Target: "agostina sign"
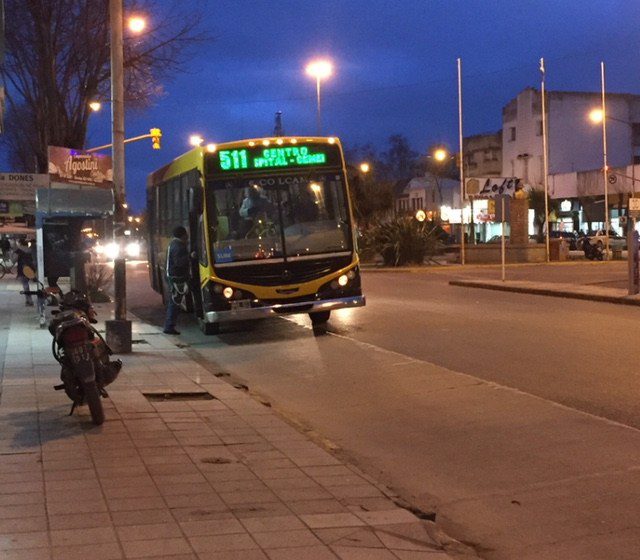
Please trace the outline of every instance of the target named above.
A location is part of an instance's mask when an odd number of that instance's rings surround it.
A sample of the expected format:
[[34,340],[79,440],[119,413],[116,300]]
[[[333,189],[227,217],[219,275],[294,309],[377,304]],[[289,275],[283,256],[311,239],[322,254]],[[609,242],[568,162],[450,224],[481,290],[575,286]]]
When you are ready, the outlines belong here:
[[63,147],[49,146],[48,150],[49,158],[48,171],[52,183],[69,183],[112,189],[113,174],[111,157],[95,153],[89,153],[82,151]]

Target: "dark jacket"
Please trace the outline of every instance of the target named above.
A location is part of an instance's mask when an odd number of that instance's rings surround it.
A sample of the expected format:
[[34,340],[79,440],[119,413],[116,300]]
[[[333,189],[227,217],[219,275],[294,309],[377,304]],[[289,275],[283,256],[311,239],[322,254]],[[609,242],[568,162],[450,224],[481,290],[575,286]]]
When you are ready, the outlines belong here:
[[27,266],[34,268],[34,263],[32,258],[31,251],[29,247],[24,245],[18,244],[15,252],[17,257],[17,276],[20,277],[24,276],[24,267]]
[[173,238],[170,243],[167,251],[166,274],[168,278],[187,278],[189,275],[189,266],[190,262],[187,244],[178,238]]

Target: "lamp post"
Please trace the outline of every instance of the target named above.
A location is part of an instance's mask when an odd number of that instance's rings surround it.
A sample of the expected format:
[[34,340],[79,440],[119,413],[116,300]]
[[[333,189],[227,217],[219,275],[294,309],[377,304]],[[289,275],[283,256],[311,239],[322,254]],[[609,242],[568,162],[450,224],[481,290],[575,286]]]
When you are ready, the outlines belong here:
[[310,76],[316,79],[317,109],[317,133],[319,137],[322,133],[321,104],[321,81],[329,77],[333,71],[333,66],[329,60],[316,60],[309,63],[306,68],[306,73]]
[[[633,295],[638,294],[640,290],[639,280],[637,274],[638,264],[638,250],[637,239],[635,235],[635,219],[630,210],[630,202],[627,202],[627,227],[626,231],[627,243],[628,277],[628,294]],[[590,120],[595,124],[600,124],[607,120],[623,123],[630,127],[631,134],[633,130],[632,123],[626,120],[611,116],[603,112],[602,109],[593,109],[588,115]],[[631,179],[632,187],[632,196],[635,195],[635,156],[633,148],[633,142],[631,139],[631,176],[626,178]],[[609,177],[606,177],[605,184],[605,189],[608,188]],[[607,241],[609,232],[607,227],[606,236]],[[609,169],[605,169],[605,174],[608,170]]]
[[[124,25],[122,0],[109,0],[110,28],[111,103],[113,177],[115,201],[115,225],[119,244],[122,249],[126,216],[125,166],[124,86],[123,39]],[[126,319],[126,262],[123,250],[114,261],[114,288],[115,302],[114,319],[106,322],[107,341],[115,353],[131,353],[131,321]],[[130,26],[131,31],[140,32],[145,26],[143,18],[135,18]]]

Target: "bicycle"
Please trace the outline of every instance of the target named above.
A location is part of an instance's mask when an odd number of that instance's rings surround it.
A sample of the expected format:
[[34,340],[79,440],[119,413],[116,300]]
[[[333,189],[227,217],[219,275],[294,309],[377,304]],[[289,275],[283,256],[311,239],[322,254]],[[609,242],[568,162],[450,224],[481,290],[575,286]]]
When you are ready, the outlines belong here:
[[2,279],[7,273],[11,273],[13,268],[14,264],[10,258],[0,257],[0,279]]

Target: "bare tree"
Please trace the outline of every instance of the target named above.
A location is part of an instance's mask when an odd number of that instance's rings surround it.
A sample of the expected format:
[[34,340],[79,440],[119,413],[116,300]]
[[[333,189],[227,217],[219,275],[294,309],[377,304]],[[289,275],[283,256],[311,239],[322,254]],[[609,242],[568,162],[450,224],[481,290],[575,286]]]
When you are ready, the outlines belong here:
[[[6,57],[2,75],[7,88],[7,125],[3,142],[8,149],[10,163],[30,172],[35,166],[40,173],[47,170],[47,145],[57,145],[80,149],[84,147],[90,111],[88,104],[92,99],[110,99],[109,0],[5,0],[6,36]],[[157,3],[150,0],[125,0],[125,13],[154,14],[141,38],[125,34],[125,89],[128,107],[145,105],[162,93],[161,83],[179,71],[191,47],[209,38],[200,28],[201,14],[181,10],[179,1],[173,2],[169,8],[159,8]]]

